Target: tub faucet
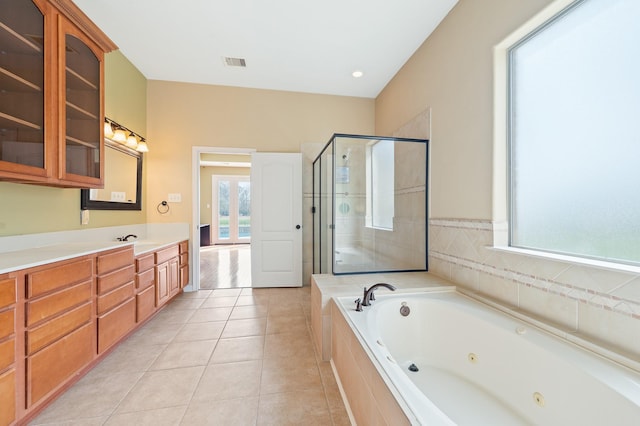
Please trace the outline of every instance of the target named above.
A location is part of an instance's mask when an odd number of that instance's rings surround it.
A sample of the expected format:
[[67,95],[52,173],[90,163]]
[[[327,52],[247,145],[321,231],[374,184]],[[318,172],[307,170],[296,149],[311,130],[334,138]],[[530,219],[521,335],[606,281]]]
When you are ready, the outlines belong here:
[[378,283],[373,285],[368,289],[364,288],[364,294],[362,304],[362,306],[370,306],[370,301],[375,300],[374,294],[374,290],[379,287],[384,287],[392,291],[396,291],[396,287],[390,284],[384,283]]
[[129,238],[132,237],[137,239],[137,235],[133,234],[129,234],[123,237],[118,237],[117,240],[120,241],[128,241]]

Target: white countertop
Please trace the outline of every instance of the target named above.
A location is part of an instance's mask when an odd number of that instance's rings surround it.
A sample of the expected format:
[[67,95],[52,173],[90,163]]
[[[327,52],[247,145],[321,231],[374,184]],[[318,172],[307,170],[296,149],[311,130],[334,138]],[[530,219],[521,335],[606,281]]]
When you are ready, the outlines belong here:
[[[168,226],[156,225],[139,225],[135,227],[130,226],[96,229],[89,231],[71,231],[66,233],[32,234],[25,236],[6,237],[0,238],[0,274],[70,259],[127,246],[133,246],[135,256],[157,250],[189,239],[187,226],[177,225],[177,232],[175,225]],[[132,239],[127,242],[116,241],[112,235],[125,235],[134,231],[142,239]],[[148,227],[156,228],[149,232]]]

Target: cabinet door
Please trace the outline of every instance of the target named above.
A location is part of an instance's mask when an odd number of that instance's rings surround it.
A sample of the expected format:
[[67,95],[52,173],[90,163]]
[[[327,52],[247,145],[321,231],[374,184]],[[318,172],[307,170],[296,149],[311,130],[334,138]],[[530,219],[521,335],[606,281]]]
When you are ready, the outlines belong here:
[[59,37],[59,56],[61,60],[59,72],[60,82],[60,119],[59,123],[61,137],[59,155],[59,176],[61,180],[75,182],[91,186],[98,186],[102,184],[104,151],[103,134],[103,99],[102,95],[103,77],[103,52],[76,27],[66,19],[60,18]]
[[170,272],[169,287],[170,285],[169,292],[171,297],[175,295],[179,292],[180,288],[180,277],[179,258],[175,258],[169,260],[169,274]]
[[45,57],[47,61],[47,73],[53,56],[45,42],[45,14],[50,6],[43,4],[41,10],[33,1],[17,0],[2,0],[0,4],[0,78],[0,176],[17,178],[22,175],[46,178],[50,172],[48,168],[52,165],[47,160],[48,147],[45,147],[45,126],[48,136],[50,123],[48,114],[49,108],[45,109],[45,84],[50,82],[45,76]]
[[169,261],[156,265],[156,306],[159,307],[167,301],[169,297],[169,282],[170,278],[169,265]]

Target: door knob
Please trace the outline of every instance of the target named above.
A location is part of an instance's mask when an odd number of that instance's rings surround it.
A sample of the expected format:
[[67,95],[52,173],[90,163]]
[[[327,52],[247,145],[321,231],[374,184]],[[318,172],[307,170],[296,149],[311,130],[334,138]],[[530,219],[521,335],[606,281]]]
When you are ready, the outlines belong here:
[[297,226],[296,224],[296,229],[300,229],[301,227],[302,226],[298,224]]

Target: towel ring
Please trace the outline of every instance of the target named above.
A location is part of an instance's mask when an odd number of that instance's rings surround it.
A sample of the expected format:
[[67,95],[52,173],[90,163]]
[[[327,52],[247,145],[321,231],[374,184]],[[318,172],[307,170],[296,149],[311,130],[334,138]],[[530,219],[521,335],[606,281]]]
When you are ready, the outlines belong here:
[[163,201],[157,205],[157,211],[161,214],[165,214],[169,212],[170,208],[170,207],[167,201]]

